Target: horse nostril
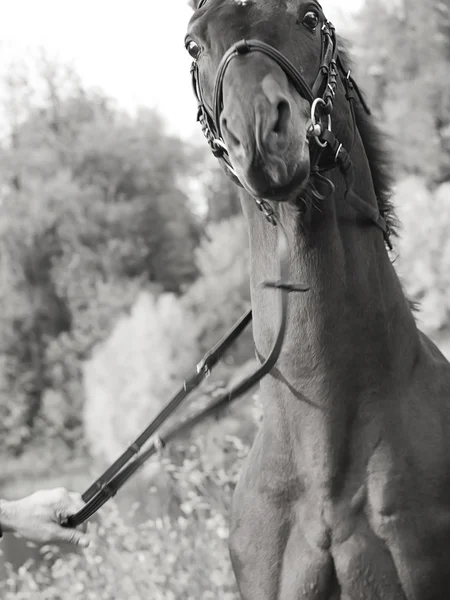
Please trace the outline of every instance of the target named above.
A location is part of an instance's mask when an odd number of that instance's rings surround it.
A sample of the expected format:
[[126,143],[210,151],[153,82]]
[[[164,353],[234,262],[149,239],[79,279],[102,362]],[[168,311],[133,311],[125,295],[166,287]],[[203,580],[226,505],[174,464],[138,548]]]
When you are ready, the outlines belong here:
[[273,132],[277,134],[281,134],[286,133],[291,114],[291,110],[290,105],[288,101],[283,99],[284,100],[279,101],[276,109],[277,111],[277,119],[273,127]]

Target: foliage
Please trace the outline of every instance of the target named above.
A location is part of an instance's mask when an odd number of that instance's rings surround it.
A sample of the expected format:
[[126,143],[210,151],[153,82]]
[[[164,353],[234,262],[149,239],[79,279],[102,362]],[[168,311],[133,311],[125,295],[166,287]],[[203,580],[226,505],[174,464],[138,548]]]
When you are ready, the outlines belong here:
[[239,189],[223,171],[221,166],[217,162],[215,158],[215,161],[207,175],[205,183],[205,192],[207,197],[208,207],[207,218],[208,222],[217,222],[229,219],[234,216],[241,214],[241,206],[239,198]]
[[[91,359],[85,362],[83,368],[83,383],[85,395],[84,421],[86,435],[94,455],[111,462],[125,445],[129,444],[142,428],[142,422],[148,422],[176,391],[186,376],[192,372],[203,353],[215,344],[233,323],[242,315],[249,302],[247,234],[242,217],[235,217],[229,220],[208,225],[205,238],[196,251],[196,265],[201,275],[181,298],[171,294],[156,295],[142,292],[131,308],[130,314],[119,319],[108,338],[96,348]],[[250,330],[229,356],[239,365],[254,354]]]
[[450,76],[450,60],[448,36],[450,5],[448,1],[436,3],[429,0],[403,0],[394,4],[379,0],[367,0],[358,18],[357,32],[354,36],[354,48],[358,61],[358,80],[368,92],[371,102],[391,140],[393,155],[399,173],[423,175],[431,182],[446,181],[450,176],[450,89],[447,82]]
[[446,183],[432,191],[427,188],[424,180],[417,177],[411,177],[399,183],[396,193],[395,200],[404,233],[401,237],[399,248],[399,258],[396,265],[402,277],[409,296],[420,304],[419,319],[419,326],[431,334],[436,334],[445,330],[450,330],[450,213],[450,184]]
[[[71,328],[71,316],[66,303],[58,294],[50,274],[52,257],[61,255],[61,248],[56,232],[55,222],[45,213],[33,214],[33,224],[24,218],[24,207],[20,200],[9,208],[8,219],[3,220],[1,246],[3,279],[0,294],[2,314],[0,321],[0,348],[2,363],[0,396],[3,401],[1,407],[3,415],[2,425],[4,429],[3,442],[13,449],[18,448],[29,436],[40,407],[40,398],[47,384],[45,369],[45,349],[48,342]],[[10,394],[17,400],[14,404],[9,403]]]
[[[96,349],[91,359],[83,364],[83,380],[86,398],[84,411],[85,431],[94,455],[104,458],[109,462],[142,430],[142,424],[151,420],[195,365],[199,354],[196,337],[196,324],[174,294],[164,294],[157,296],[143,291],[134,304],[129,316],[124,316],[118,320],[109,338]],[[101,427],[102,435],[97,434]]]
[[43,560],[37,568],[32,564],[25,565],[15,574],[9,565],[9,576],[0,583],[0,593],[3,600],[26,600],[31,596],[39,600],[121,600],[125,597],[136,599],[169,600],[183,598],[187,600],[238,600],[227,548],[229,503],[242,458],[249,450],[237,440],[230,437],[226,448],[229,461],[225,469],[209,472],[203,463],[204,450],[201,444],[191,448],[182,465],[177,468],[166,462],[165,468],[185,500],[177,517],[152,520],[139,524],[124,522],[113,503],[104,506],[100,525],[92,527],[93,546],[82,553],[58,557],[57,549],[50,546],[42,547]]
[[[243,313],[250,304],[248,237],[243,216],[229,218],[219,223],[210,223],[206,229],[205,236],[196,251],[196,261],[201,277],[188,289],[183,301],[193,315],[198,327],[201,346],[203,351],[212,346]],[[245,353],[244,359],[248,359],[249,355]],[[249,346],[247,338],[244,346]]]
[[130,308],[140,290],[151,285],[177,294],[197,277],[194,255],[201,229],[184,191],[186,178],[196,175],[193,159],[198,153],[180,140],[167,134],[163,122],[154,112],[142,110],[133,118],[116,109],[106,96],[84,89],[73,71],[42,58],[35,64],[35,72],[12,70],[5,85],[10,136],[0,149],[2,160],[0,212],[1,216],[0,247],[2,271],[0,333],[0,413],[2,417],[2,444],[16,453],[21,453],[32,436],[38,446],[42,435],[46,440],[62,438],[72,447],[80,437],[82,394],[80,364],[95,345],[107,337],[118,315]]

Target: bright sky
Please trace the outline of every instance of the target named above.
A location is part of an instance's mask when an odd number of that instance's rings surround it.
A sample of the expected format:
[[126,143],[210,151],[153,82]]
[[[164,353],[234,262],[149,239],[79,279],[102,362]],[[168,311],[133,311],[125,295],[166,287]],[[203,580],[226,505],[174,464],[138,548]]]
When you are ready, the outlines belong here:
[[[126,2],[115,0],[79,0],[72,2],[57,0],[12,0],[3,3],[0,20],[0,50],[3,67],[29,49],[45,48],[49,55],[73,64],[87,86],[100,87],[126,109],[132,110],[139,106],[157,107],[167,119],[170,128],[186,136],[199,133],[195,121],[196,105],[192,95],[189,73],[190,59],[184,49],[183,43],[186,25],[192,13],[185,0],[130,0]],[[338,26],[361,5],[363,0],[322,0],[322,5],[328,17]],[[345,3],[344,9],[338,7]]]

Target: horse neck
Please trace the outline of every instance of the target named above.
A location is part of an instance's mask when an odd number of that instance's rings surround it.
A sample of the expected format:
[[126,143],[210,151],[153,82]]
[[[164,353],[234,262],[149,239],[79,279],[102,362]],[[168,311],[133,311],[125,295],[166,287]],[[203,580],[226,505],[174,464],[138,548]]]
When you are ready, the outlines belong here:
[[[283,349],[275,369],[261,384],[265,420],[285,434],[287,429],[299,429],[309,419],[325,418],[328,439],[324,443],[328,444],[347,435],[346,428],[352,414],[368,399],[387,395],[389,387],[395,388],[408,380],[415,363],[418,344],[418,335],[414,319],[384,245],[382,232],[375,226],[363,222],[358,214],[345,202],[345,187],[340,175],[333,172],[332,177],[336,190],[334,195],[321,203],[319,218],[305,228],[299,209],[286,203],[277,205],[279,222],[285,229],[289,242],[290,253],[291,281],[309,284],[310,292],[290,295],[288,327]],[[257,209],[248,195],[242,201],[249,229],[254,340],[259,358],[267,356],[276,332],[276,316],[278,312],[277,291],[260,288],[261,281],[277,278],[277,227],[271,226]],[[355,190],[366,202],[376,205],[370,169],[359,140],[352,151],[356,177]],[[321,429],[316,423],[309,428],[314,438]],[[330,414],[338,415],[330,420]]]

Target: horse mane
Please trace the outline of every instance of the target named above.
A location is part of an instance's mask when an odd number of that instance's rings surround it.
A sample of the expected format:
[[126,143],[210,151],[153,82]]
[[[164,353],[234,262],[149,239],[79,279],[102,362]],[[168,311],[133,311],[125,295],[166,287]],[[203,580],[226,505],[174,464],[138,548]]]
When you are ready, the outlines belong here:
[[[380,129],[372,116],[367,114],[358,98],[354,103],[356,124],[367,156],[372,177],[373,184],[380,212],[384,217],[388,226],[390,235],[396,235],[399,223],[391,198],[394,179],[392,169],[393,162],[387,149],[386,136]],[[351,59],[345,43],[340,38],[338,42],[340,59],[346,71],[352,70],[353,63]],[[361,95],[365,98],[364,92],[360,89]]]
[[[371,172],[373,184],[380,212],[384,217],[389,229],[389,235],[397,237],[398,233],[399,221],[396,215],[394,205],[391,199],[394,180],[390,153],[387,149],[386,136],[380,129],[372,116],[368,114],[358,100],[355,104],[355,115],[356,123],[366,154]],[[346,71],[351,70],[353,63],[346,47],[342,40],[338,39],[340,59]],[[420,302],[412,299],[404,292],[412,314],[420,312]],[[365,100],[365,93],[359,88],[361,94]]]

